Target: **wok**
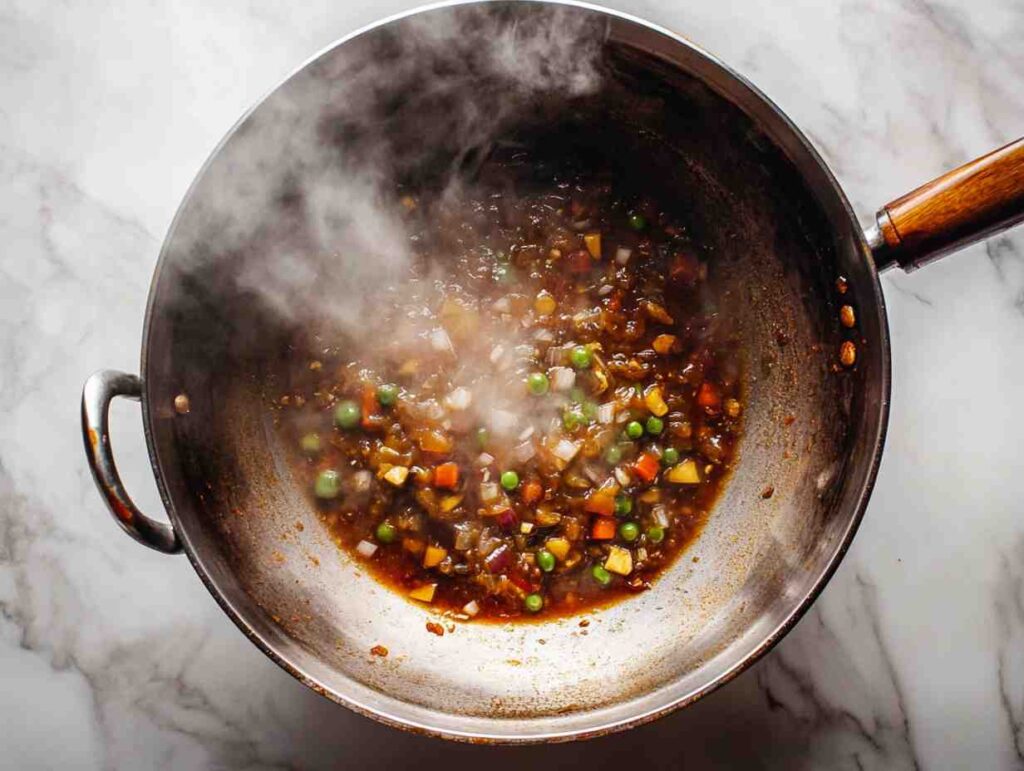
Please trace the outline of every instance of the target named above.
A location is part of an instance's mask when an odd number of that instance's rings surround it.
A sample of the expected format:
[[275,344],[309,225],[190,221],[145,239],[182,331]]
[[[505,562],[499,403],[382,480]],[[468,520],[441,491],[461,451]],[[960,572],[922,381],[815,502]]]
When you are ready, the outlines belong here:
[[[501,3],[434,6],[386,20],[339,41],[298,70],[236,125],[205,164],[177,213],[155,269],[145,321],[140,377],[104,370],[87,379],[81,404],[86,453],[98,486],[120,526],[138,541],[166,553],[185,552],[205,585],[240,629],[276,663],[326,697],[391,725],[471,741],[526,742],[583,738],[633,726],[692,702],[739,674],[791,629],[834,572],[863,516],[882,452],[890,395],[890,351],[879,272],[898,267],[908,270],[1020,220],[1024,213],[1024,142],[1018,140],[879,209],[877,221],[864,233],[840,187],[806,137],[757,89],[713,57],[677,35],[624,14],[576,3]],[[441,638],[424,632],[429,613],[377,584],[333,545],[286,463],[268,414],[274,384],[295,362],[287,306],[332,287],[318,275],[301,281],[301,255],[322,246],[322,200],[332,200],[332,184],[407,185],[429,192],[444,175],[478,166],[495,146],[539,148],[549,156],[580,155],[679,203],[688,227],[710,254],[713,275],[744,340],[745,433],[734,472],[697,542],[646,592],[602,611],[586,630],[571,618],[519,625],[463,624]],[[108,403],[117,396],[141,400],[148,450],[170,523],[152,519],[134,507],[116,472],[107,429]],[[355,276],[371,267],[349,250],[331,259]],[[838,364],[843,341],[856,346],[854,367]],[[338,199],[339,233],[356,198]],[[855,308],[855,329],[839,324],[839,307]],[[367,313],[359,298],[339,296],[337,302]],[[369,653],[377,644],[391,651],[385,659]],[[366,314],[365,334],[380,334]],[[264,291],[279,280],[285,295]]]

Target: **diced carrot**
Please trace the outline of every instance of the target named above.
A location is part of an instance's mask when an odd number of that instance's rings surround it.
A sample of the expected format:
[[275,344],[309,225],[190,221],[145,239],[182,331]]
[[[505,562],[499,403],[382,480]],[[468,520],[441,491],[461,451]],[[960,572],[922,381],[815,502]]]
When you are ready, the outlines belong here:
[[382,416],[377,412],[378,404],[374,387],[368,383],[363,386],[361,405],[361,426],[365,429],[373,429],[380,428],[382,423]]
[[717,386],[713,383],[706,381],[701,384],[697,394],[697,401],[698,405],[710,413],[714,413],[719,411],[721,406],[721,395]]
[[457,488],[459,477],[459,468],[457,464],[453,462],[448,462],[436,466],[434,470],[434,486],[439,487],[453,489]]
[[615,499],[615,489],[611,488],[607,489],[603,488],[590,493],[584,504],[584,510],[590,513],[596,514],[603,517],[610,517],[614,516]]
[[522,487],[522,498],[525,504],[533,504],[541,499],[543,492],[541,484],[535,480],[530,480]]
[[633,471],[645,482],[651,482],[656,478],[659,468],[659,462],[657,457],[649,453],[642,453],[633,464]]
[[593,519],[591,533],[591,539],[596,540],[612,540],[615,536],[617,528],[616,521],[612,518],[600,516]]
[[593,265],[593,261],[589,253],[586,249],[580,249],[569,254],[567,258],[569,270],[575,273],[584,273],[589,271]]

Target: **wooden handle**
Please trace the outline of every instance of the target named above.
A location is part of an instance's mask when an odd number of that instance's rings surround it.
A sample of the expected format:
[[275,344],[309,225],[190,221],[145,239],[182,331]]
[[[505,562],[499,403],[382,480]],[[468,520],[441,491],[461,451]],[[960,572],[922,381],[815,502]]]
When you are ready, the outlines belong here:
[[989,236],[1024,220],[1024,137],[954,170],[885,205],[877,214],[878,236],[875,240],[880,266],[897,263],[906,270],[913,269],[947,253]]

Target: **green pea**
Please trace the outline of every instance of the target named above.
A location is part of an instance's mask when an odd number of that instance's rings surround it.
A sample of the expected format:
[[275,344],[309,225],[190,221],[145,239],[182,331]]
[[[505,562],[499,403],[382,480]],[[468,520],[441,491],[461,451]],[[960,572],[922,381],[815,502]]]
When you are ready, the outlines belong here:
[[640,531],[639,527],[636,522],[629,521],[621,524],[619,528],[619,534],[622,539],[627,542],[633,542],[639,537]]
[[543,608],[544,604],[543,598],[540,594],[534,593],[530,593],[524,599],[524,606],[527,611],[531,613],[537,613]]
[[621,462],[623,454],[621,448],[617,445],[612,445],[607,450],[605,454],[605,461],[611,465],[616,465]]
[[507,470],[502,473],[500,477],[500,483],[503,488],[508,491],[513,491],[518,487],[520,479],[517,473],[512,470]]
[[476,432],[476,440],[480,448],[482,449],[486,448],[490,438],[488,429],[484,427],[479,427]]
[[673,446],[665,449],[662,454],[661,461],[664,466],[668,467],[676,465],[680,459],[680,453]]
[[570,410],[563,413],[562,421],[565,429],[570,432],[575,431],[584,421],[582,414],[574,410]]
[[527,382],[528,388],[533,395],[542,395],[548,392],[549,388],[549,379],[545,374],[538,372],[533,372],[527,378]]
[[393,405],[397,400],[399,392],[399,387],[394,384],[382,384],[377,389],[376,394],[378,402],[385,407]]
[[626,434],[629,439],[638,439],[644,434],[644,427],[637,421],[630,421],[626,427]]
[[321,448],[321,441],[319,435],[315,431],[302,436],[300,440],[300,445],[302,452],[308,455],[315,455],[319,453]]
[[383,544],[389,544],[394,542],[398,536],[397,528],[389,522],[384,521],[378,524],[375,533],[376,539]]
[[633,499],[629,496],[621,494],[616,496],[614,512],[618,516],[627,516],[633,511]]
[[556,558],[551,552],[545,549],[541,549],[536,554],[536,560],[538,565],[543,572],[552,572],[556,565]]
[[654,416],[652,416],[647,419],[645,428],[646,428],[647,433],[654,435],[661,434],[664,428],[664,424],[662,419]]
[[597,419],[599,407],[595,402],[587,400],[582,405],[582,413],[588,422],[592,422]]
[[578,369],[585,369],[590,367],[592,362],[592,354],[589,348],[581,345],[573,348],[570,354],[571,363]]
[[665,533],[663,527],[655,525],[649,526],[646,531],[646,535],[649,541],[654,544],[661,543],[664,539]]
[[334,421],[337,426],[344,429],[350,429],[358,425],[361,417],[361,411],[357,403],[351,400],[345,400],[338,403],[334,412]]
[[629,215],[628,222],[630,227],[635,230],[640,231],[645,229],[647,224],[646,219],[642,213],[634,212]]
[[314,493],[318,498],[327,499],[331,499],[335,498],[339,495],[341,487],[340,476],[336,470],[332,469],[326,469],[318,473],[314,483]]
[[611,582],[612,578],[610,572],[600,565],[594,565],[591,572],[593,577],[597,583],[603,587],[607,587]]

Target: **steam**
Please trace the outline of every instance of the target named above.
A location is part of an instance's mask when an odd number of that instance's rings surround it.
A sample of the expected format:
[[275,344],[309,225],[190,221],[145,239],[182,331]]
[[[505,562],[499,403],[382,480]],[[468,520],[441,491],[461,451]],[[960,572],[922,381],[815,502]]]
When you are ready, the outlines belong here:
[[403,188],[427,185],[435,198],[455,205],[476,195],[474,172],[509,125],[546,98],[575,97],[595,92],[600,86],[599,53],[604,31],[591,16],[563,8],[464,6],[423,13],[359,37],[322,57],[290,80],[251,115],[219,155],[194,198],[190,232],[175,232],[194,267],[202,270],[210,260],[231,260],[231,280],[285,320],[296,323],[325,319],[357,336],[382,287],[394,286],[407,275],[411,259],[410,240],[398,201]]

